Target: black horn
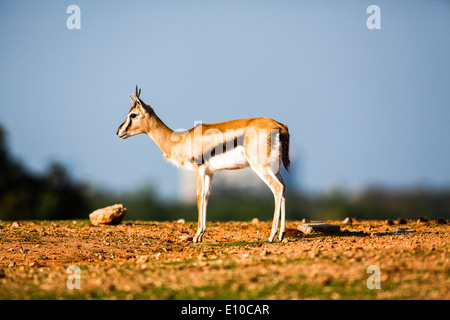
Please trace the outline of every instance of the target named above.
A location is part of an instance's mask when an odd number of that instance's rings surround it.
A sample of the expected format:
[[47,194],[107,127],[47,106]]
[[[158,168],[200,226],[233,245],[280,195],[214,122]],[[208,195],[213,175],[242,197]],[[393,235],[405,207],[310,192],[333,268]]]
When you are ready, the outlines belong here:
[[141,91],[141,89],[138,90],[138,85],[136,85],[136,93],[135,93],[137,98],[139,98]]

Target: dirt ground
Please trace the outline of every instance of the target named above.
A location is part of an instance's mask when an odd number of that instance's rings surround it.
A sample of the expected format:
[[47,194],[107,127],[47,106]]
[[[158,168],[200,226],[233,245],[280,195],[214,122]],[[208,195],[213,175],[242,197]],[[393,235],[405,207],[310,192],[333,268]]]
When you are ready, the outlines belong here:
[[[65,221],[24,221],[0,223],[0,299],[303,299],[450,299],[450,225],[434,221],[422,222],[407,220],[405,224],[389,224],[384,221],[355,221],[350,225],[345,225],[340,221],[325,221],[341,226],[341,232],[336,234],[313,233],[306,235],[296,230],[301,221],[287,221],[288,232],[283,242],[266,243],[271,225],[270,221],[255,221],[245,222],[207,222],[207,231],[199,245],[189,242],[196,231],[196,223],[125,221],[115,226],[94,226],[87,220]],[[381,288],[373,287],[377,282]]]

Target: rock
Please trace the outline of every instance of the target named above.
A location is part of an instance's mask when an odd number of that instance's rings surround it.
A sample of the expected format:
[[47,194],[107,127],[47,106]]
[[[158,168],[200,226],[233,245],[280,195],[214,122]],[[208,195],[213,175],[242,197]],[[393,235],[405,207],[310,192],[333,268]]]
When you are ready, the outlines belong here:
[[407,224],[407,223],[406,219],[402,218],[398,218],[396,221],[397,226],[398,225]]
[[13,222],[11,225],[11,228],[19,228],[20,226],[21,225],[17,222]]
[[436,220],[436,224],[447,224],[447,221],[445,219],[439,218]]
[[146,255],[140,255],[142,256],[138,256],[136,259],[136,263],[138,264],[142,264],[145,263],[149,261],[149,257]]
[[96,210],[89,215],[91,223],[94,225],[109,224],[115,225],[120,223],[128,210],[121,204],[117,204]]
[[353,221],[350,217],[346,217],[343,222],[343,224],[347,225],[351,225],[353,222]]
[[385,219],[385,224],[389,225],[393,225],[394,223],[391,219],[387,219],[386,221]]
[[319,223],[305,223],[301,225],[298,225],[297,229],[306,234],[308,234],[313,232],[332,233],[338,233],[340,232],[340,228],[339,226],[325,223],[317,222]]
[[272,251],[265,250],[261,252],[260,255],[261,256],[266,256],[272,253],[270,252]]
[[258,218],[253,218],[251,221],[252,224],[259,224],[260,222]]
[[309,254],[310,258],[314,258],[319,257],[320,253],[320,249],[318,248],[313,248],[310,252]]
[[176,221],[177,223],[181,224],[185,224],[185,219],[180,219]]
[[416,222],[418,224],[425,224],[429,222],[429,219],[426,217],[421,216],[421,217],[418,218]]
[[192,241],[193,237],[191,237],[187,235],[181,235],[183,236],[179,236],[179,239],[182,241]]
[[199,254],[197,258],[199,261],[203,260],[207,258],[207,254],[204,252],[203,252]]

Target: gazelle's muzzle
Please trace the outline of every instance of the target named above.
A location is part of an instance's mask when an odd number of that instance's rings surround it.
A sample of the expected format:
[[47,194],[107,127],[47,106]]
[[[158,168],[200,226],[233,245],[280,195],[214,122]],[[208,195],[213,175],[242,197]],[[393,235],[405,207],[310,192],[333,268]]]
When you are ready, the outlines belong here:
[[116,133],[116,134],[120,139],[124,139],[127,138],[128,134],[125,130],[121,129],[124,127],[123,124],[118,128],[118,129]]

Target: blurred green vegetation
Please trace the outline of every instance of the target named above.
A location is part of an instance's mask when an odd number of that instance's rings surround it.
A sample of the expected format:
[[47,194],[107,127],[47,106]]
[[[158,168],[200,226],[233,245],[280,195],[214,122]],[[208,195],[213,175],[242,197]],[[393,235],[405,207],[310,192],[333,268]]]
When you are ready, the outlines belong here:
[[38,219],[57,219],[73,217],[81,217],[81,213],[87,210],[89,201],[83,191],[85,187],[81,184],[73,181],[63,165],[56,163],[51,164],[43,175],[33,174],[18,161],[11,156],[6,143],[6,132],[0,125],[0,219],[9,220]]
[[[182,218],[188,221],[197,221],[196,203],[189,204],[160,198],[155,189],[150,186],[145,186],[128,193],[117,193],[97,190],[84,183],[74,181],[62,164],[52,163],[44,173],[39,175],[32,173],[18,161],[12,157],[7,147],[5,130],[0,126],[0,220],[59,219],[86,219],[91,211],[117,203],[123,203],[127,210],[126,220],[149,220],[170,221]],[[286,204],[286,216],[288,220],[300,220],[304,218],[312,220],[333,219],[343,219],[347,217],[356,217],[362,219],[392,219],[400,217],[414,219],[424,215],[431,219],[437,218],[450,219],[450,186],[444,189],[415,188],[400,190],[391,190],[383,188],[369,188],[362,192],[351,194],[336,190],[323,194],[306,194],[298,190],[288,189]],[[208,205],[208,221],[247,221],[256,217],[260,220],[269,220],[273,218],[274,200],[270,191],[257,195],[240,191],[226,190],[215,191],[213,186]]]

